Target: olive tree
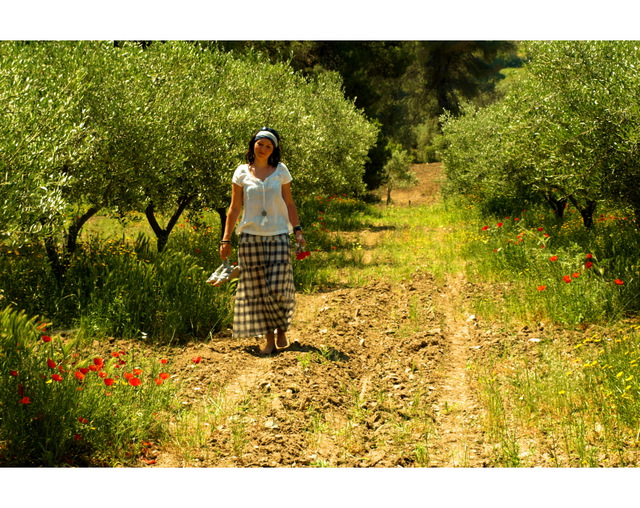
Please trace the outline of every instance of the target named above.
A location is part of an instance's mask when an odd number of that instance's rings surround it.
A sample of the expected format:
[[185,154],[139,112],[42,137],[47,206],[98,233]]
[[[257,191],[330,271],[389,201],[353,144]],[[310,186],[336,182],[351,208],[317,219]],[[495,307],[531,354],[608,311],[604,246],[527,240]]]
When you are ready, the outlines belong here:
[[506,100],[511,108],[524,118],[529,130],[522,130],[521,148],[529,151],[536,171],[534,183],[548,189],[554,189],[561,197],[570,201],[581,214],[586,228],[593,227],[593,216],[599,202],[616,198],[632,206],[637,187],[632,181],[639,176],[633,153],[637,153],[638,112],[638,75],[634,65],[640,55],[634,43],[618,41],[556,41],[529,43],[530,62],[527,66],[527,77]]
[[[528,43],[527,48],[529,60],[520,77],[512,85],[502,103],[462,119],[449,121],[445,161],[455,181],[470,181],[460,176],[462,171],[476,171],[470,166],[462,170],[459,160],[472,158],[492,164],[493,168],[480,164],[486,174],[499,176],[508,184],[517,182],[542,196],[560,216],[568,200],[578,209],[587,228],[593,227],[593,217],[598,203],[604,200],[615,200],[632,207],[640,217],[640,194],[635,183],[640,173],[637,161],[639,135],[638,98],[638,76],[635,64],[640,54],[634,42],[553,41]],[[477,144],[464,146],[462,131],[469,138],[475,127],[480,135]],[[493,188],[496,195],[504,189],[504,185]]]
[[404,188],[418,183],[416,175],[410,169],[413,158],[407,151],[403,149],[401,145],[394,143],[390,143],[389,148],[391,155],[390,159],[383,165],[384,178],[386,182],[387,192],[386,205],[392,204],[391,194],[392,190],[398,188]]
[[286,160],[296,174],[296,192],[304,195],[320,192],[356,193],[363,189],[362,177],[368,149],[374,144],[376,130],[344,95],[338,75],[328,73],[310,81],[290,69],[286,64],[271,64],[257,55],[238,55],[205,49],[187,42],[154,43],[144,48],[136,43],[72,42],[3,43],[0,82],[0,99],[11,120],[3,124],[0,164],[5,176],[1,190],[7,202],[0,213],[9,218],[3,231],[33,232],[43,241],[59,281],[64,275],[66,261],[76,248],[78,234],[86,221],[101,210],[144,211],[157,238],[158,250],[162,250],[182,213],[195,202],[223,211],[228,205],[232,170],[242,160],[248,138],[261,126],[268,124],[283,133]]

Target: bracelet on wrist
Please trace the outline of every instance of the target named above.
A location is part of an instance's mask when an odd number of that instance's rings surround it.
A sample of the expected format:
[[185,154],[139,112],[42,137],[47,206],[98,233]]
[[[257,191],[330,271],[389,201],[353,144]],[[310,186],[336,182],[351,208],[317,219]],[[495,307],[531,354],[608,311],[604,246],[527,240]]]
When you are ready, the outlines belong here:
[[293,228],[293,232],[295,233],[299,231],[300,232],[302,232],[302,229],[300,225],[298,225]]
[[225,244],[229,244],[232,242],[228,240],[221,240],[220,243],[221,245]]

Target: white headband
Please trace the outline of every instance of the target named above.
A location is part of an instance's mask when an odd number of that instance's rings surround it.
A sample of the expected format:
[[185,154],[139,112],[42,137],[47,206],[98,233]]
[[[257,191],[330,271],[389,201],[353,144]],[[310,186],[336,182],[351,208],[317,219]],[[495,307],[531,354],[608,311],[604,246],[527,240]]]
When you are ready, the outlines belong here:
[[270,139],[274,144],[274,147],[277,147],[278,145],[277,137],[272,133],[268,131],[263,131],[258,132],[255,137],[256,142],[259,139],[266,138]]

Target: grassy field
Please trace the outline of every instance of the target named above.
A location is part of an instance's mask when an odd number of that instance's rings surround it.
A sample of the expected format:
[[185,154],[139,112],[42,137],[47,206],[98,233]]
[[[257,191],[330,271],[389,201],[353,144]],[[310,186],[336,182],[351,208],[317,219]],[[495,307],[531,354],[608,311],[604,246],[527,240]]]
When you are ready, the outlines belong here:
[[[525,211],[513,216],[490,220],[482,216],[472,200],[457,199],[416,206],[372,206],[336,197],[320,199],[301,211],[312,256],[295,266],[296,283],[301,294],[313,295],[385,282],[393,286],[407,283],[417,271],[432,274],[440,287],[450,283],[452,276],[464,279],[449,315],[453,320],[473,315],[477,323],[475,333],[487,343],[464,365],[480,406],[482,434],[493,447],[489,465],[501,467],[555,466],[560,467],[635,466],[638,462],[640,423],[639,323],[636,317],[638,294],[638,234],[621,213],[602,216],[595,232],[585,232],[571,209],[563,225],[539,211]],[[81,400],[75,387],[49,380],[59,398],[36,403],[37,393],[15,398],[23,372],[31,368],[29,380],[53,375],[48,360],[61,367],[71,379],[78,368],[89,368],[95,356],[109,366],[104,376],[118,373],[109,352],[109,336],[128,338],[150,350],[136,352],[138,358],[161,358],[185,339],[205,341],[230,323],[230,293],[202,288],[201,279],[217,265],[215,215],[211,213],[181,221],[164,256],[156,256],[141,217],[133,217],[124,224],[110,218],[97,218],[86,230],[84,256],[76,261],[74,293],[47,295],[56,302],[52,309],[83,312],[72,330],[61,337],[42,328],[42,321],[3,312],[4,339],[2,373],[17,386],[4,385],[3,408],[20,416],[28,405],[34,416],[50,410],[55,401],[70,409],[67,424],[75,429],[70,436],[80,436],[84,420],[108,421],[107,407],[94,403],[104,390],[101,380],[87,386]],[[183,424],[172,427],[152,417],[171,391],[162,385],[162,364],[137,362],[135,368],[148,374],[148,390],[120,395],[119,405],[138,404],[144,431],[135,437],[141,451],[151,438],[180,443],[197,441],[201,413],[178,407]],[[26,250],[6,255],[4,263],[38,295],[46,291],[43,263]],[[126,412],[119,412],[111,422],[115,434],[91,442],[97,456],[109,463],[130,460],[113,450],[116,443],[131,438]],[[418,331],[422,309],[417,299],[407,307],[407,336]],[[4,431],[5,440],[20,435],[28,421],[16,417],[16,426]],[[44,426],[40,437],[50,444],[62,429]],[[247,445],[239,426],[234,434],[239,450]],[[430,465],[425,443],[420,454],[417,465]],[[33,348],[28,356],[18,345],[27,336]],[[222,415],[235,414],[220,395],[218,407],[226,407]],[[69,333],[81,342],[78,350],[69,347]],[[74,454],[82,454],[82,442],[69,444]],[[45,332],[55,336],[53,342],[44,343],[40,338]],[[121,380],[122,389],[136,388],[129,379]],[[316,430],[327,424],[316,412]],[[7,360],[19,354],[21,369]],[[49,463],[66,454],[53,450]],[[86,409],[82,416],[73,409],[78,402]],[[240,410],[245,415],[249,402],[244,398]],[[72,354],[84,355],[84,360],[73,360]],[[309,353],[300,362],[313,360]]]

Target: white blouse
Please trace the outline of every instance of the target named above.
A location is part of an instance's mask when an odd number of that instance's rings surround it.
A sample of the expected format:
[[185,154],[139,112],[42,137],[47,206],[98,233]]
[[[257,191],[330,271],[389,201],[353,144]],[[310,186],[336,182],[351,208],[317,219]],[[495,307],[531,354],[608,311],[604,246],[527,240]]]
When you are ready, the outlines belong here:
[[287,207],[282,195],[282,185],[289,183],[292,179],[289,171],[285,164],[279,163],[274,172],[263,181],[250,174],[248,164],[241,165],[235,170],[232,181],[243,188],[243,213],[241,221],[236,230],[237,234],[244,233],[262,236],[272,236],[286,233],[291,234],[293,230],[289,219]]

